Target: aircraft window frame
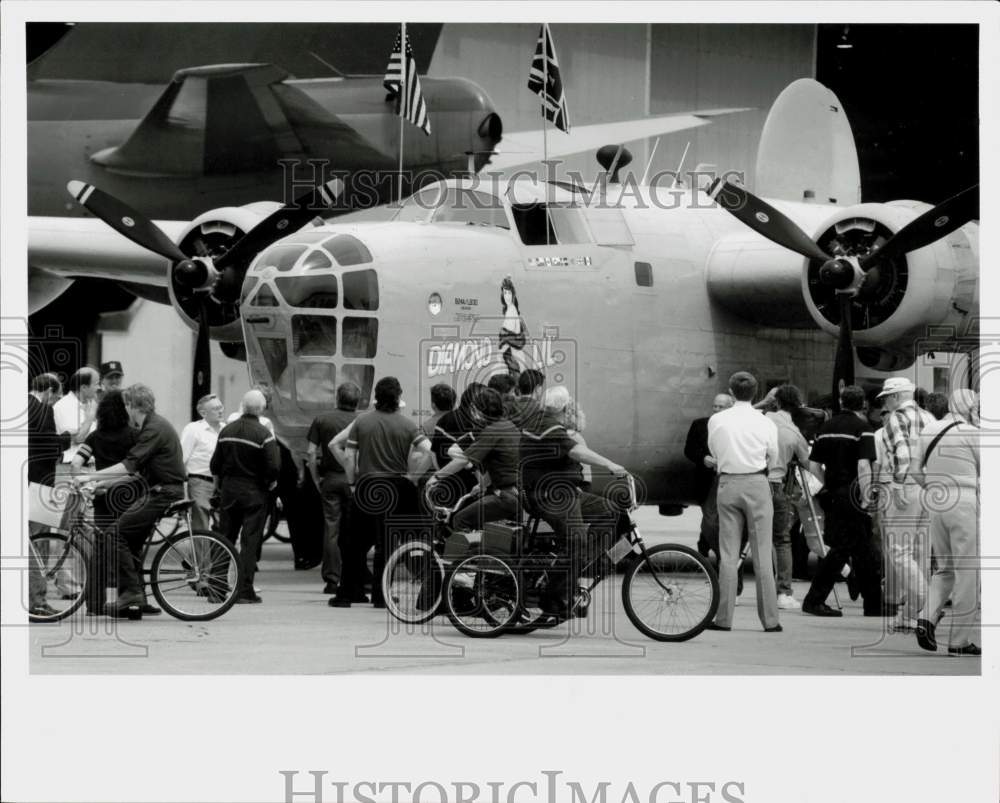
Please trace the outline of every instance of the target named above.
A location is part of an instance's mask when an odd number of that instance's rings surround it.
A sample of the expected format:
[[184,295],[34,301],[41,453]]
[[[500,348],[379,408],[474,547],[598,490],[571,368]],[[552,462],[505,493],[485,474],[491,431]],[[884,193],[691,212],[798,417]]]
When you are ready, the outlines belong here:
[[[341,302],[343,309],[354,311],[378,311],[380,302],[378,277],[377,272],[372,267],[359,270],[345,271],[341,274],[342,290]],[[357,278],[362,274],[368,274],[367,286],[363,289],[356,286]],[[366,306],[358,306],[359,301]]]
[[[276,289],[271,287],[268,282],[262,282],[253,296],[250,302],[250,306],[262,308],[276,308],[280,306]],[[265,303],[262,297],[266,294],[270,296],[269,302]]]
[[344,358],[363,359],[371,359],[376,358],[379,328],[379,321],[378,317],[344,316],[342,323],[341,346],[341,353]]
[[290,389],[281,386],[279,382],[287,369],[289,363],[286,339],[282,337],[264,337],[256,336],[255,340],[270,378],[271,383],[283,398],[291,399]]
[[291,329],[291,342],[292,352],[296,358],[311,357],[336,357],[339,341],[337,329],[338,316],[326,315],[293,314],[290,321]]
[[[494,195],[465,187],[447,187],[439,197],[436,208],[432,210],[431,223],[453,223],[501,228],[509,231],[511,227],[503,201]],[[474,201],[468,196],[474,196],[479,201]]]
[[358,385],[361,390],[361,394],[358,407],[359,410],[368,408],[371,402],[374,379],[374,365],[359,363],[342,363],[340,367],[340,378],[341,382],[351,381]]
[[297,309],[336,309],[340,300],[340,286],[336,274],[326,273],[306,276],[287,276],[274,278],[275,289],[280,297],[287,305]]

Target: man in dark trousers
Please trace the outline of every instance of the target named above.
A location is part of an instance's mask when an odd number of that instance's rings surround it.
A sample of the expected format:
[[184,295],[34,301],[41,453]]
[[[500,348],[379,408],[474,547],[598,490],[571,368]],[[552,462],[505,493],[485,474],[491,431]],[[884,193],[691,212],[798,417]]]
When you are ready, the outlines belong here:
[[880,560],[874,548],[871,521],[866,510],[871,484],[871,464],[876,458],[874,434],[864,412],[865,393],[858,385],[844,387],[840,397],[841,411],[821,428],[809,456],[812,472],[824,481],[823,503],[825,518],[824,540],[828,549],[826,556],[821,560],[810,588],[802,604],[803,614],[830,617],[842,616],[842,612],[827,605],[825,601],[848,558],[852,560],[863,602],[865,616],[882,616]]
[[381,587],[381,577],[386,555],[394,546],[391,542],[393,519],[412,522],[417,513],[416,488],[409,478],[410,459],[419,455],[422,462],[430,455],[430,442],[414,421],[400,413],[402,389],[396,377],[384,377],[374,388],[375,409],[360,416],[331,442],[331,450],[344,467],[350,483],[356,480],[354,518],[345,556],[342,579],[337,595],[328,602],[333,607],[350,607],[352,602],[363,599],[363,586],[368,548],[374,543],[372,602],[375,607],[385,608]]
[[221,430],[210,466],[221,500],[224,533],[234,545],[240,537],[240,558],[241,574],[240,587],[236,602],[240,604],[262,602],[253,585],[258,551],[267,514],[268,492],[275,487],[280,467],[278,447],[274,435],[258,420],[266,406],[266,398],[259,390],[251,390],[244,395],[242,404],[243,414]]
[[314,420],[308,432],[307,465],[316,487],[320,491],[324,513],[324,542],[321,574],[325,584],[323,593],[332,595],[336,594],[342,570],[342,552],[339,539],[349,518],[349,510],[351,499],[350,487],[344,469],[329,450],[329,442],[356,419],[361,390],[356,383],[348,381],[336,388],[337,410],[320,415]]
[[[700,554],[707,557],[711,549],[718,555],[717,462],[708,449],[708,417],[695,419],[690,425],[685,445],[684,454],[695,466],[696,491],[702,511],[702,517],[697,547]],[[717,394],[713,399],[712,414],[728,409],[734,402],[729,394]]]
[[159,609],[146,603],[141,562],[142,549],[156,521],[170,504],[183,498],[187,475],[184,465],[179,437],[169,422],[155,411],[155,396],[146,385],[134,384],[122,393],[131,422],[138,430],[136,442],[122,461],[86,476],[84,480],[97,480],[100,487],[139,477],[144,484],[136,502],[123,513],[108,533],[108,553],[115,562],[119,595],[115,602],[106,604],[106,614],[119,617],[127,608],[138,607],[146,614],[160,613]]

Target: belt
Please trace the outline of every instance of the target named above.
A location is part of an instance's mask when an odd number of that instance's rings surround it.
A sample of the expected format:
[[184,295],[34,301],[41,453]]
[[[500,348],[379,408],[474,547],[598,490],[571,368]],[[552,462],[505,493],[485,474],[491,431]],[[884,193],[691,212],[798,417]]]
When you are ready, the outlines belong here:
[[760,469],[762,470],[747,472],[720,472],[720,475],[725,476],[742,476],[767,475],[767,469]]
[[195,479],[199,479],[211,482],[214,482],[214,478],[208,475],[194,474],[189,474],[188,477],[190,479],[194,478]]

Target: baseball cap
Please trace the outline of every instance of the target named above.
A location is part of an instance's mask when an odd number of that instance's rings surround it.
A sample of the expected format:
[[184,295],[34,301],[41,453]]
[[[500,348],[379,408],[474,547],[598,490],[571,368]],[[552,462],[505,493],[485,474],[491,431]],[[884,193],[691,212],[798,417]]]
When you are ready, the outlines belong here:
[[100,364],[99,371],[101,379],[114,375],[123,376],[123,371],[122,364],[118,361],[109,361]]
[[915,391],[915,386],[907,377],[890,377],[884,382],[882,391],[878,394],[878,398],[888,395],[900,392]]

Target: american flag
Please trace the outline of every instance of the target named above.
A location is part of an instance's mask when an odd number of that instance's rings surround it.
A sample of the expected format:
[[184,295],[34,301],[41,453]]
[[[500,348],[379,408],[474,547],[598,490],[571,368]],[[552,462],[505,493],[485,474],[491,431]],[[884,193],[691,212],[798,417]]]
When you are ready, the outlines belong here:
[[568,133],[569,129],[568,109],[555,50],[547,23],[543,23],[531,67],[528,84],[530,90],[540,95],[543,115],[560,129]]
[[[425,134],[430,135],[431,128],[426,106],[421,90],[414,57],[407,36],[405,43],[405,65],[403,57],[403,26],[401,26],[394,43],[384,79],[384,87],[397,98],[398,114],[423,130]],[[401,93],[401,87],[405,80],[406,89]]]

